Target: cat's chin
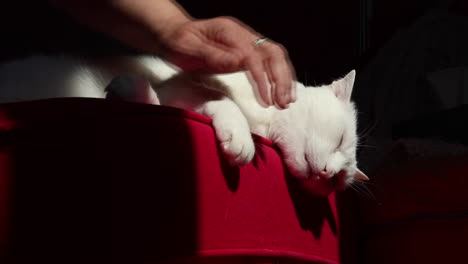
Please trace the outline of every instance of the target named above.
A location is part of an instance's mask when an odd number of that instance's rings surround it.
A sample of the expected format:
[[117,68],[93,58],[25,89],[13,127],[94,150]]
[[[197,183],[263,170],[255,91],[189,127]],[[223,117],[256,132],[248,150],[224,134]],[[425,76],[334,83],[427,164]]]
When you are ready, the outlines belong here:
[[301,179],[297,178],[300,183],[303,189],[309,193],[316,196],[327,196],[331,194],[332,192],[336,190],[336,188],[333,183],[329,180],[326,180],[322,178],[311,177],[306,179],[304,178]]

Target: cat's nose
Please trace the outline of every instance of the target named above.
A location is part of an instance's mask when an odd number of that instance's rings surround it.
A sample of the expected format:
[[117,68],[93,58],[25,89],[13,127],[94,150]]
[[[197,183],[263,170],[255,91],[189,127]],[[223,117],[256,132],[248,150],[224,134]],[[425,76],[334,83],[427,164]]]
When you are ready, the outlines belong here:
[[334,172],[332,171],[330,171],[325,168],[325,169],[320,172],[319,175],[322,178],[327,180],[333,177],[334,176]]

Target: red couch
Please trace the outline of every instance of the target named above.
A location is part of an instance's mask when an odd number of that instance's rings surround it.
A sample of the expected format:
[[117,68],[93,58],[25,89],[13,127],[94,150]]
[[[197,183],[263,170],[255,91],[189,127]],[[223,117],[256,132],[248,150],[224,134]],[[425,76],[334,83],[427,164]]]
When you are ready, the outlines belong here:
[[[468,201],[466,193],[468,164],[468,153],[464,147],[454,155],[410,158],[407,145],[397,142],[372,177],[370,189],[375,197],[367,196],[357,199],[352,191],[322,198],[312,196],[286,172],[278,152],[269,140],[255,136],[257,153],[253,163],[240,168],[229,166],[219,154],[210,119],[192,112],[167,107],[135,104],[99,99],[78,99],[68,98],[0,105],[0,263],[331,263],[363,263],[372,264],[395,263],[465,263],[468,259],[465,249],[468,235]],[[417,149],[417,154],[431,152],[427,149]]]
[[334,194],[327,198],[312,197],[285,172],[279,153],[268,139],[256,137],[257,153],[254,162],[241,168],[229,166],[219,154],[212,127],[208,118],[195,113],[167,107],[135,104],[108,100],[68,98],[0,105],[0,263],[186,263],[190,261],[197,263],[340,263],[339,223]]

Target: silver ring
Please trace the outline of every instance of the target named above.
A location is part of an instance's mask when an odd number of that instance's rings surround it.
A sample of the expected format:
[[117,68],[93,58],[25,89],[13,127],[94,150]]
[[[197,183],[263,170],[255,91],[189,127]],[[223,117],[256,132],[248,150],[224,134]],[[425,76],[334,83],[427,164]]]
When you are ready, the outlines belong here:
[[259,46],[264,42],[269,40],[269,38],[263,37],[262,38],[258,38],[258,39],[254,41],[253,45],[255,46],[253,47],[257,47]]

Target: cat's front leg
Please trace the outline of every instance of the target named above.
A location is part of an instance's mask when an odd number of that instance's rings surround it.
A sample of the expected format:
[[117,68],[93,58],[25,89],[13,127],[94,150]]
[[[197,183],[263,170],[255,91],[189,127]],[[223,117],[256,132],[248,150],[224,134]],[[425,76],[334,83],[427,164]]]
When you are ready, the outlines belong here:
[[255,147],[248,123],[245,117],[239,108],[234,102],[227,98],[214,101],[209,101],[204,104],[196,111],[211,118],[212,118],[216,136],[220,143],[220,147],[224,155],[232,165],[244,165],[248,163],[253,159],[255,152]]

